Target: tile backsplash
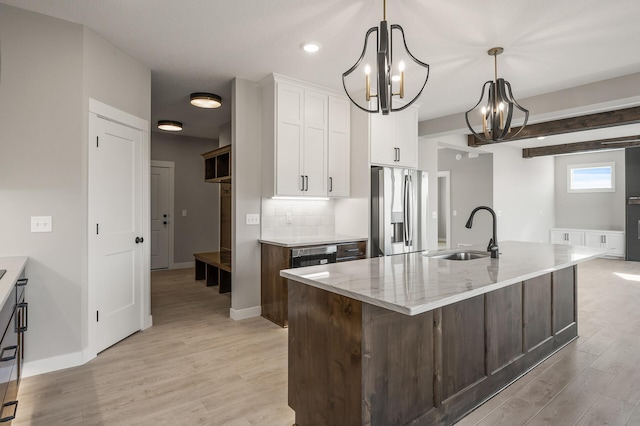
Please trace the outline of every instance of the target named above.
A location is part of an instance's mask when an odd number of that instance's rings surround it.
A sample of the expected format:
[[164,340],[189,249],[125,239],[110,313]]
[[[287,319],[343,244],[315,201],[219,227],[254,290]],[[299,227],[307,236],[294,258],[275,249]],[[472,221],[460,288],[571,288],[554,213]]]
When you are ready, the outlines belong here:
[[[333,235],[335,231],[335,222],[334,201],[288,200],[277,200],[262,198],[262,213],[261,230],[263,239],[276,238],[283,238],[322,235]],[[287,223],[287,215],[291,217],[291,223]]]

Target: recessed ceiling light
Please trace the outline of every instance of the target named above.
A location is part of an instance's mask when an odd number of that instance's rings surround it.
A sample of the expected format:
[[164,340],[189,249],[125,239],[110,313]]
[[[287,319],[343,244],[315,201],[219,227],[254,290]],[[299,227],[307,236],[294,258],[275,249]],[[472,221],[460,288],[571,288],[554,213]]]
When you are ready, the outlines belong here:
[[215,94],[202,92],[197,92],[190,95],[190,103],[194,106],[201,108],[219,108],[221,105],[221,97]]
[[162,120],[158,121],[158,128],[162,130],[173,132],[181,131],[182,129],[182,123],[177,121],[169,120]]
[[543,136],[541,136],[536,138],[539,140],[543,140],[546,138]]
[[313,53],[317,52],[320,48],[321,46],[319,43],[315,42],[304,42],[306,43],[302,43],[300,47],[304,50],[309,53]]

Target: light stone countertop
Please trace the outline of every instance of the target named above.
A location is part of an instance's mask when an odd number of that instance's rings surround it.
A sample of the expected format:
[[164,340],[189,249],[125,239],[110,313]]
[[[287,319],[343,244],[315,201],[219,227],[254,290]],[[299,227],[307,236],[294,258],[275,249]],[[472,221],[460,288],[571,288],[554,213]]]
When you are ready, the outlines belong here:
[[[447,260],[427,257],[457,250],[435,251],[382,257],[348,262],[283,270],[279,273],[283,277],[407,315],[416,315],[554,271],[606,255],[611,250],[566,245],[508,241],[499,243],[500,259],[483,258],[466,261]],[[458,250],[472,250],[486,251],[486,247],[471,247]]]
[[27,263],[28,257],[22,256],[17,256],[15,257],[0,257],[0,269],[4,269],[7,271],[0,280],[0,307],[2,307],[7,300],[13,289],[16,282],[21,276]]
[[342,235],[318,235],[316,236],[292,237],[279,237],[262,239],[258,240],[261,244],[262,243],[285,247],[294,247],[304,246],[323,245],[363,241],[367,241],[368,237],[358,237]]

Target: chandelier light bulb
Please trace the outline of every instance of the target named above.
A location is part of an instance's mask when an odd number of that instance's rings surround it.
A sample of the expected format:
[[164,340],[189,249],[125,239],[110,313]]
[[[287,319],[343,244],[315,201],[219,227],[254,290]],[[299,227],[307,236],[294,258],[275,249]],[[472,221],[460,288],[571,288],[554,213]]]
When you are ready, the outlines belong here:
[[369,64],[366,64],[364,69],[365,75],[369,76],[371,72],[371,68]]

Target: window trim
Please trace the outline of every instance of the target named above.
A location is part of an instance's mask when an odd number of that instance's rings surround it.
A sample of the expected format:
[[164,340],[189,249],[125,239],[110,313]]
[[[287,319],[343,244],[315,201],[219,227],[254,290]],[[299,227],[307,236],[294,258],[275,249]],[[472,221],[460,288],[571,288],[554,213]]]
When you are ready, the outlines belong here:
[[[608,192],[616,192],[616,186],[615,162],[601,162],[599,163],[577,164],[571,164],[567,165],[567,193],[585,193]],[[572,170],[579,169],[599,168],[601,167],[611,167],[611,188],[593,188],[575,189],[571,187],[572,181]]]

